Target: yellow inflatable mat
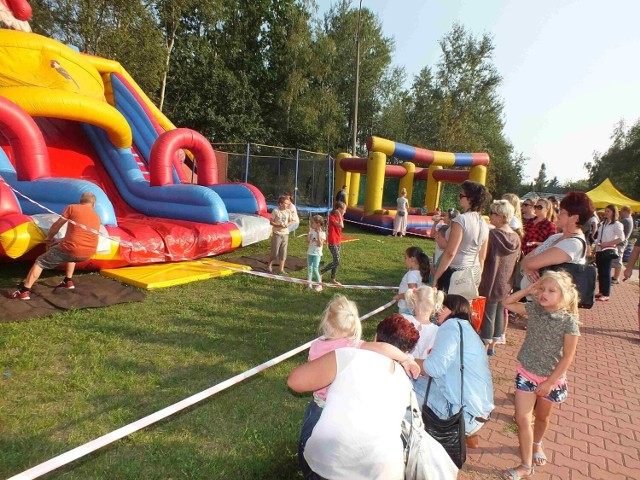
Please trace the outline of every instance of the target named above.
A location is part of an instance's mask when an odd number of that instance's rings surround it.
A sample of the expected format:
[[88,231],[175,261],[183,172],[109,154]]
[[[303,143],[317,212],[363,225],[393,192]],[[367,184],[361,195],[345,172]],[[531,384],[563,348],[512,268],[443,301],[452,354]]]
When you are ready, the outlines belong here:
[[123,283],[149,290],[183,284],[206,279],[230,275],[239,272],[231,269],[252,270],[249,266],[235,264],[209,258],[204,258],[197,261],[193,261],[177,263],[168,263],[101,270],[101,274],[107,277],[115,279]]

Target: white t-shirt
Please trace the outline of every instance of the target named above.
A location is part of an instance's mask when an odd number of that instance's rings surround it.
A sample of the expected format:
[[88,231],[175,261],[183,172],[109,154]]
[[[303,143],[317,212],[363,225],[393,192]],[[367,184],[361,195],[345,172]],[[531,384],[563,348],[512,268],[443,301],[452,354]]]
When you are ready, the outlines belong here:
[[536,256],[537,255],[553,247],[558,248],[567,254],[571,258],[565,263],[584,264],[586,260],[584,253],[585,253],[585,244],[580,239],[584,240],[584,236],[580,233],[566,239],[558,241],[563,235],[561,232],[550,236],[549,238],[534,250]]
[[305,447],[304,456],[312,470],[326,479],[373,480],[404,480],[403,444],[400,437],[402,420],[409,402],[411,385],[403,369],[385,356],[369,351],[350,348],[342,348],[335,351],[337,366],[336,378],[329,388],[326,405]]
[[406,197],[400,197],[398,198],[397,199],[397,212],[407,212],[408,205],[408,201]]
[[[316,230],[312,230],[308,233],[311,240],[308,245],[308,255],[322,256],[322,247],[318,241],[318,233]],[[320,231],[320,237],[323,242],[326,242],[326,235],[324,231]]]
[[[410,270],[405,273],[402,279],[398,289],[398,294],[403,294],[409,289],[408,284],[416,284],[416,287],[419,287],[423,285],[421,274],[419,270]],[[409,309],[405,300],[403,299],[398,301],[398,306],[399,310],[409,310]]]
[[468,212],[459,215],[451,220],[451,226],[455,223],[459,224],[462,228],[463,236],[455,256],[452,261],[451,267],[460,268],[466,268],[471,267],[479,263],[477,258],[479,253],[480,248],[488,239],[489,228],[485,220],[476,212]]
[[414,358],[422,359],[426,359],[430,351],[433,347],[435,340],[436,334],[438,330],[438,326],[432,323],[426,324],[422,324],[411,315],[403,314],[403,316],[413,324],[419,332],[420,337],[415,347],[410,353]]
[[514,215],[510,222],[509,226],[514,230],[522,228],[522,223],[518,217]]

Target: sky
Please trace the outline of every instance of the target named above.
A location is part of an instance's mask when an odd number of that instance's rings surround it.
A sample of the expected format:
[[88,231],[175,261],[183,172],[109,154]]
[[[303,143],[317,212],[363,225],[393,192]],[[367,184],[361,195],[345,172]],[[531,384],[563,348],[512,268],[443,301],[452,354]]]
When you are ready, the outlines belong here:
[[[525,182],[537,176],[541,163],[545,163],[549,180],[556,175],[561,182],[588,178],[583,164],[592,160],[594,152],[605,153],[611,144],[610,138],[617,123],[623,119],[629,127],[640,118],[640,29],[637,22],[640,17],[640,0],[540,0],[532,2],[515,0],[362,0],[362,5],[375,13],[382,25],[383,34],[395,40],[394,65],[403,66],[407,73],[407,89],[411,84],[414,76],[426,66],[435,67],[441,54],[438,41],[451,30],[454,23],[459,23],[477,37],[486,33],[492,37],[495,45],[493,63],[504,80],[498,91],[504,102],[505,134],[517,152],[530,159],[524,167]],[[336,0],[317,0],[321,16]],[[351,2],[356,9],[358,0]]]

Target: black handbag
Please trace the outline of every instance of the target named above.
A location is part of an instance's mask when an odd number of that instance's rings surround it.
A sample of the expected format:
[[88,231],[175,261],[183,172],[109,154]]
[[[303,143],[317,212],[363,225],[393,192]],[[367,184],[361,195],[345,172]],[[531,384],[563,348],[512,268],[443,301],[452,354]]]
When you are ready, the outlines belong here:
[[458,468],[462,468],[466,460],[466,446],[463,396],[463,381],[464,377],[463,372],[464,368],[463,363],[463,336],[460,321],[458,321],[458,326],[460,334],[460,364],[461,386],[461,406],[459,412],[447,419],[442,419],[437,416],[427,404],[427,401],[432,380],[430,376],[422,409],[422,414],[425,430],[436,440],[442,445]]
[[[579,296],[579,308],[591,309],[595,302],[595,295],[597,276],[597,270],[595,266],[586,264],[563,263],[561,264],[547,266],[540,269],[540,274],[548,270],[555,271],[559,271],[563,270],[571,276],[578,292]],[[585,240],[580,237],[571,237],[580,240],[583,244],[583,259],[586,255],[586,250],[587,246]]]

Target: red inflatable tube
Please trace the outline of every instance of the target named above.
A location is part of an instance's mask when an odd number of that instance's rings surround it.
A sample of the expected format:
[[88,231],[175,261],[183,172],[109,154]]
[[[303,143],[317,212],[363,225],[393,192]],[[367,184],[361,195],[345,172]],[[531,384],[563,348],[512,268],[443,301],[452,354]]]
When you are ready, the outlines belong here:
[[[0,179],[0,216],[8,215],[13,214],[21,214],[22,211],[15,196],[12,191],[9,187],[4,181]],[[0,233],[2,233],[1,229]]]
[[13,13],[15,18],[22,21],[27,21],[31,19],[32,13],[32,8],[27,0],[5,0],[9,8]]
[[44,139],[41,132],[33,119],[19,106],[3,97],[0,97],[0,131],[7,139],[12,149],[15,161],[15,165],[18,181],[29,181],[51,176],[49,165],[49,158]]
[[179,128],[161,134],[154,143],[151,150],[149,160],[150,186],[157,186],[173,184],[172,168],[175,160],[175,152],[180,149],[187,149],[195,155],[197,162],[198,185],[209,186],[218,184],[218,176],[217,165],[213,148],[207,139],[199,133],[185,128]]

